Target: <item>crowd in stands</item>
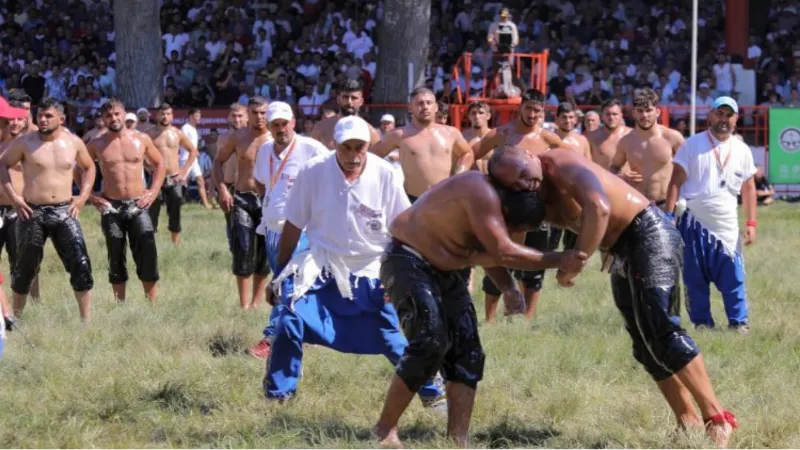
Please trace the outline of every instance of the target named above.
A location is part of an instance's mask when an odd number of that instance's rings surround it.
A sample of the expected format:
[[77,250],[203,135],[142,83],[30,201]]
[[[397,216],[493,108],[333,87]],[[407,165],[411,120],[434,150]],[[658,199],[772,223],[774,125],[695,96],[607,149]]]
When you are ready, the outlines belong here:
[[[336,82],[348,78],[361,78],[368,103],[377,68],[377,28],[382,20],[385,0],[263,0],[160,0],[164,66],[163,83],[164,99],[176,107],[221,107],[255,94],[296,105],[299,117],[312,126],[334,99]],[[476,64],[470,77],[459,76],[462,89],[479,90],[493,54],[486,35],[503,7],[508,7],[519,34],[517,53],[549,51],[547,102],[571,101],[577,104],[598,104],[612,96],[629,104],[635,88],[647,85],[656,89],[665,105],[689,106],[690,2],[669,0],[564,0],[520,1],[433,0],[430,55],[426,73],[429,85],[445,102],[453,99],[452,69],[464,51],[473,53]],[[13,88],[23,88],[36,104],[45,94],[63,100],[69,107],[69,123],[76,128],[91,128],[91,113],[117,91],[112,10],[108,0],[9,0],[0,5],[0,89],[5,96]],[[768,31],[751,37],[747,55],[725,55],[724,0],[700,1],[698,106],[707,105],[719,94],[736,95],[731,64],[747,60],[757,71],[757,104],[800,107],[800,31],[797,8],[791,0],[773,0]],[[670,114],[675,121],[689,117],[688,108],[677,108]],[[521,82],[525,83],[531,68],[523,63]]]

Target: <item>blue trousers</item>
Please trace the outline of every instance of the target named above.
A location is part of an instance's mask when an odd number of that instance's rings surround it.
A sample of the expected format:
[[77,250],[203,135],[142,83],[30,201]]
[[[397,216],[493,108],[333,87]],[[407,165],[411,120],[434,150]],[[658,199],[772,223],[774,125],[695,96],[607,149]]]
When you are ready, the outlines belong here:
[[[267,398],[287,398],[293,396],[296,392],[301,370],[304,344],[314,344],[324,346],[343,353],[375,355],[383,355],[396,367],[409,343],[401,331],[397,314],[393,306],[384,302],[384,291],[378,279],[357,278],[351,277],[354,299],[343,299],[334,280],[318,281],[309,291],[294,304],[294,311],[290,307],[288,300],[293,290],[293,278],[286,279],[282,287],[282,297],[275,329],[275,334],[264,380],[264,390]],[[433,379],[429,379],[418,393],[421,398],[437,398],[444,394],[444,389]]]
[[710,305],[710,284],[712,281],[722,296],[729,325],[748,324],[748,308],[746,292],[744,259],[740,249],[730,253],[723,243],[698,221],[690,212],[686,211],[679,220],[677,225],[684,242],[684,258],[683,277],[686,288],[687,310],[690,320],[696,325],[714,326]]
[[[266,229],[266,235],[267,259],[274,277],[278,277],[277,266],[277,261],[279,249],[279,243],[281,234]],[[279,314],[280,305],[273,307],[272,308],[268,324],[263,331],[264,338],[273,338],[275,333],[275,328]],[[304,251],[308,248],[308,243],[305,232],[302,232],[294,254]]]

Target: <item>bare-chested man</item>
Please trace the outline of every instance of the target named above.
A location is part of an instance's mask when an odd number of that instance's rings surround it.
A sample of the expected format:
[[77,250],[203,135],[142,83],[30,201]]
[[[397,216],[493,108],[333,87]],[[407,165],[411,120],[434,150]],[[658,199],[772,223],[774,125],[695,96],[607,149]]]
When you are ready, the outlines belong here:
[[[563,145],[558,135],[542,128],[545,114],[545,97],[539,90],[531,89],[524,93],[517,119],[488,133],[475,147],[476,158],[484,158],[496,149],[506,146],[518,146],[534,156]],[[514,276],[522,284],[527,308],[525,316],[528,321],[534,318],[544,277],[544,270],[528,271],[514,270]],[[526,246],[542,251],[550,250],[550,225],[544,221],[539,228],[525,234],[524,241]],[[487,322],[494,323],[500,292],[489,277],[483,279],[483,290],[486,295],[485,312]]]
[[503,260],[501,265],[530,270],[557,268],[567,271],[581,270],[587,258],[578,252],[544,254],[516,243],[510,237],[510,232],[524,232],[538,227],[545,214],[542,204],[533,192],[514,192],[498,189],[487,176],[474,170],[452,177],[433,187],[413,205],[395,218],[388,228],[393,238],[383,257],[380,276],[388,296],[401,318],[409,345],[393,377],[375,433],[383,446],[400,446],[396,425],[408,404],[423,382],[440,368],[447,383],[448,416],[448,436],[467,447],[469,428],[477,384],[483,377],[484,359],[474,307],[461,272],[476,262],[471,257],[485,254],[492,255],[487,272],[502,289],[506,316],[524,311],[524,299],[508,270],[495,264],[495,260]]
[[[633,100],[635,129],[620,140],[610,168],[613,173],[617,173],[627,182],[660,208],[666,203],[667,189],[672,173],[672,160],[678,149],[685,141],[680,132],[658,124],[660,113],[658,94],[652,88],[645,88],[638,91]],[[629,170],[622,170],[627,163]]]
[[[412,117],[409,124],[401,128],[397,128],[386,134],[377,145],[371,148],[372,152],[383,158],[395,149],[400,149],[400,162],[404,177],[404,188],[412,204],[428,189],[453,174],[469,170],[474,162],[472,150],[458,130],[453,127],[436,123],[435,116],[438,108],[435,96],[430,89],[422,87],[412,90],[410,106]],[[453,158],[458,158],[455,168],[453,166]]]
[[[126,241],[129,240],[138,278],[142,283],[146,297],[152,302],[156,301],[157,289],[156,284],[159,278],[157,252],[154,231],[147,209],[157,197],[165,176],[165,169],[162,158],[149,136],[136,130],[130,130],[124,127],[125,107],[121,101],[112,98],[101,107],[102,118],[107,125],[107,132],[89,143],[88,150],[91,157],[98,162],[103,177],[101,194],[90,196],[89,200],[102,214],[101,227],[105,236],[109,263],[109,280],[117,300],[124,301],[126,297],[126,283],[128,279]],[[154,168],[153,181],[150,189],[146,189],[142,174],[145,160]]]
[[[147,133],[161,154],[166,168],[166,177],[161,189],[161,196],[152,203],[149,212],[154,229],[157,233],[160,212],[162,203],[166,204],[169,222],[168,227],[174,244],[179,244],[181,228],[182,187],[187,178],[187,174],[198,154],[197,150],[190,140],[177,128],[172,125],[173,117],[173,110],[170,104],[164,103],[158,108],[158,125],[154,127]],[[179,164],[179,150],[181,146],[190,153],[182,169]]]
[[[653,378],[673,411],[680,427],[706,427],[708,433],[718,446],[724,447],[737,424],[734,415],[724,409],[714,393],[699,348],[682,327],[670,320],[672,310],[679,301],[683,248],[681,235],[666,215],[643,195],[610,172],[567,149],[558,149],[533,157],[520,150],[506,148],[494,155],[490,165],[490,176],[503,187],[513,190],[537,192],[545,206],[547,221],[558,227],[570,229],[579,234],[575,249],[591,257],[596,250],[606,251],[616,259],[613,270],[620,275],[612,289],[614,300],[625,321],[625,326],[633,341],[634,357]],[[559,270],[557,277],[561,285],[570,286],[580,270],[573,272]],[[491,264],[476,255],[476,264],[487,265]],[[697,414],[692,399],[699,405],[701,416]],[[503,264],[505,260],[496,258],[498,264]]]
[[[240,305],[244,310],[257,309],[262,302],[266,286],[266,280],[270,272],[266,254],[266,244],[264,236],[255,232],[261,221],[264,190],[258,186],[254,177],[254,167],[259,148],[271,139],[266,117],[268,106],[266,99],[257,96],[250,99],[247,107],[248,119],[248,126],[232,132],[220,149],[213,165],[213,176],[219,189],[220,205],[223,210],[231,214],[232,270],[237,279]],[[233,193],[225,183],[223,166],[234,154],[237,160],[237,177]]]
[[94,125],[92,129],[85,133],[82,139],[86,145],[92,140],[104,134],[107,130],[107,128],[100,112],[96,112],[94,116],[93,115]]
[[592,160],[604,168],[609,169],[619,142],[622,137],[630,133],[631,129],[625,125],[623,115],[622,104],[616,99],[610,99],[603,103],[601,110],[601,117],[604,127],[600,127],[586,135],[591,147]]
[[38,131],[37,125],[33,123],[33,119],[31,113],[31,105],[32,99],[22,88],[10,91],[8,101],[12,104],[19,104],[21,108],[25,109],[28,113],[26,119],[26,123],[23,134]]
[[[473,149],[478,147],[477,143],[487,135],[492,129],[488,126],[492,116],[489,105],[481,101],[477,101],[470,104],[467,110],[467,116],[470,123],[470,127],[462,132],[462,136]],[[476,158],[473,167],[483,173],[487,173],[487,165],[489,154],[480,159]]]
[[[26,125],[29,112],[22,108],[21,104],[14,101],[8,102],[0,96],[0,156],[4,152],[11,142],[22,134]],[[4,191],[0,189],[0,254],[5,245],[9,264],[9,275],[12,271],[16,260],[16,247],[17,243],[15,230],[16,226],[17,214],[13,204]],[[0,291],[0,304],[5,322],[0,325],[8,327],[9,332],[14,322],[12,309],[5,294]],[[22,190],[23,181],[21,165],[17,164],[9,170],[12,183],[17,191]],[[2,282],[3,276],[0,274],[0,285]]]
[[[364,102],[363,91],[363,86],[359,80],[348,79],[338,87],[338,92],[337,101],[339,108],[339,113],[331,117],[324,118],[317,123],[311,133],[311,137],[317,140],[331,150],[335,150],[334,131],[335,125],[341,117],[358,115],[360,109]],[[381,138],[381,134],[370,125],[372,137],[371,145],[375,145]]]
[[150,111],[146,108],[139,108],[136,113],[137,122],[136,129],[141,132],[146,133],[156,126],[150,123]]
[[[230,106],[228,117],[228,133],[220,135],[217,144],[217,151],[214,157],[215,161],[219,154],[220,150],[224,147],[227,140],[234,133],[248,125],[247,118],[247,108],[243,105],[237,102]],[[238,165],[237,158],[231,158],[222,166],[223,176],[222,183],[227,187],[228,192],[232,192],[235,188],[237,177],[237,169]],[[226,223],[226,234],[229,246],[229,251],[233,252],[233,243],[231,237],[231,209],[221,208],[224,214]],[[214,178],[214,173],[212,168],[212,178],[217,189],[218,199],[221,205],[219,181]]]
[[[6,195],[10,198],[18,212],[17,230],[17,259],[13,269],[12,288],[14,295],[14,312],[19,315],[24,308],[33,279],[38,274],[47,237],[51,237],[54,246],[70,276],[70,281],[79,305],[81,319],[88,320],[91,314],[91,290],[93,283],[90,261],[80,224],[76,219],[89,196],[95,179],[95,166],[82,140],[61,128],[65,120],[63,106],[53,98],[44,98],[38,107],[39,132],[26,134],[13,141],[0,158],[0,176]],[[21,196],[11,182],[10,169],[18,163],[22,164],[24,187]],[[73,167],[75,163],[83,172],[80,194],[77,198],[72,197]]]

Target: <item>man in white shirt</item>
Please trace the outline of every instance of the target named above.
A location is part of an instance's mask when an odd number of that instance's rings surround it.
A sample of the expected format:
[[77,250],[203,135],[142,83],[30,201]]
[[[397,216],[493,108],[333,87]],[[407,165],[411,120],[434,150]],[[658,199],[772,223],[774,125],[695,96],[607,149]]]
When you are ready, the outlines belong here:
[[[267,261],[273,273],[277,274],[278,243],[286,219],[284,213],[288,196],[301,168],[314,157],[329,153],[328,149],[317,140],[299,135],[295,132],[296,120],[290,105],[283,102],[273,102],[268,109],[268,126],[272,135],[275,140],[263,144],[258,150],[253,173],[257,186],[265,192],[262,204],[262,215],[256,231],[259,235],[265,236]],[[279,312],[268,288],[267,301],[273,306],[268,325],[263,331],[264,337],[257,345],[249,349],[249,354],[261,359],[267,359],[271,349],[271,341],[275,333],[275,325]],[[307,250],[308,245],[305,235],[301,233],[296,252]]]
[[[362,119],[354,115],[339,120],[334,129],[335,150],[307,162],[299,173],[286,202],[285,223],[282,229],[275,273],[280,273],[272,283],[281,297],[275,336],[264,382],[267,399],[285,399],[295,395],[300,374],[304,343],[322,345],[341,352],[360,354],[383,354],[396,366],[409,344],[400,328],[396,309],[385,302],[379,274],[384,247],[390,242],[388,226],[395,217],[411,205],[390,164],[368,151],[372,128]],[[424,405],[437,408],[444,406],[444,389],[431,378],[418,392]],[[295,254],[303,229],[307,236],[309,249]]]
[[749,330],[744,264],[738,222],[737,197],[741,192],[743,205],[747,218],[743,244],[753,244],[756,236],[756,191],[753,177],[756,172],[750,147],[732,134],[738,118],[738,104],[733,98],[723,96],[716,99],[709,117],[710,129],[689,138],[679,149],[673,160],[673,173],[668,190],[665,211],[671,211],[685,242],[683,276],[687,291],[687,308],[690,319],[696,328],[714,328],[714,323],[710,309],[710,282],[714,283],[722,295],[730,329],[746,334]]
[[[188,112],[188,120],[180,129],[187,137],[196,149],[199,149],[199,134],[197,128],[202,117],[201,109],[191,108]],[[199,163],[199,158],[196,158],[187,173],[187,180],[193,180],[197,183],[197,188],[201,201],[205,208],[210,209],[211,205],[208,201],[203,173]],[[185,149],[181,147],[179,153],[179,157],[180,167],[183,168],[188,160],[189,152]]]

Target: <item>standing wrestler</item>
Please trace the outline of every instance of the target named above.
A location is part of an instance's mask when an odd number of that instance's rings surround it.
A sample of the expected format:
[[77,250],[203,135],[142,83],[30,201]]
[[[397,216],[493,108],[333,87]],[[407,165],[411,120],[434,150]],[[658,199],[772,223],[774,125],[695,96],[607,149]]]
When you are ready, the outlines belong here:
[[[680,300],[679,289],[683,252],[681,236],[665,214],[640,193],[606,170],[566,149],[558,149],[532,157],[519,150],[505,148],[490,160],[490,177],[507,189],[537,192],[544,203],[547,220],[555,225],[579,233],[575,249],[584,252],[589,258],[597,250],[605,251],[617,260],[613,267],[619,275],[612,287],[614,300],[632,340],[634,357],[654,379],[673,412],[680,427],[703,427],[719,447],[725,447],[737,422],[733,414],[723,408],[715,394],[699,349],[683,328],[672,320],[671,311]],[[570,272],[558,270],[557,279],[561,285],[570,286],[580,270]],[[701,413],[699,417],[692,400],[696,401]],[[486,264],[475,256],[477,264]]]
[[[174,244],[178,245],[180,240],[181,224],[182,186],[186,181],[188,172],[197,156],[197,150],[184,133],[172,125],[173,117],[173,109],[168,103],[162,103],[158,110],[158,125],[150,129],[147,133],[161,154],[166,168],[166,177],[162,186],[160,197],[153,201],[149,211],[154,229],[157,233],[160,212],[162,203],[166,204],[169,221],[168,228],[171,233],[171,238]],[[180,146],[188,150],[189,156],[182,169],[179,164],[179,152]]]
[[[685,140],[680,132],[658,124],[660,113],[658,94],[652,88],[642,88],[633,98],[635,129],[620,140],[610,168],[613,173],[617,173],[629,184],[662,209],[666,199],[667,189],[672,173],[672,158]],[[622,170],[626,163],[630,170]]]
[[[237,102],[232,104],[229,109],[228,119],[228,133],[222,134],[217,141],[217,151],[215,157],[215,162],[219,155],[219,150],[223,148],[227,140],[231,136],[237,131],[247,126],[247,110],[245,106]],[[237,176],[237,158],[232,158],[222,165],[222,180],[217,178],[212,168],[212,178],[217,188],[218,198],[220,190],[220,182],[225,185],[229,192],[232,192],[235,188]],[[221,204],[221,198],[218,199],[226,221],[226,234],[228,241],[229,251],[233,252],[233,244],[231,238],[231,209]]]
[[[531,89],[523,94],[517,119],[488,133],[476,146],[476,158],[482,158],[494,150],[507,146],[516,146],[526,151],[531,155],[537,155],[564,145],[558,135],[542,128],[545,114],[545,97],[539,90]],[[532,320],[535,315],[544,276],[544,270],[531,271],[515,270],[513,275],[522,285],[527,309],[525,314],[526,320]],[[544,221],[538,229],[526,233],[524,239],[525,245],[540,251],[550,250],[550,225]],[[486,321],[492,324],[495,320],[500,292],[488,277],[484,279],[483,289],[487,296],[485,306]]]
[[[477,101],[470,104],[467,110],[467,115],[470,122],[470,128],[462,132],[463,137],[471,148],[476,148],[479,141],[485,137],[492,129],[488,126],[492,116],[489,106],[485,102]],[[486,166],[491,152],[479,159],[475,159],[473,168],[485,173],[487,169]]]
[[103,119],[102,114],[98,112],[93,115],[94,127],[85,134],[82,139],[86,145],[92,140],[100,136],[106,132],[107,128]]
[[[24,308],[33,279],[37,275],[43,256],[43,251],[47,236],[51,238],[54,246],[70,276],[70,282],[79,305],[80,315],[83,320],[89,320],[91,313],[91,290],[93,283],[90,261],[80,225],[77,218],[89,196],[95,179],[95,166],[83,142],[77,137],[63,130],[64,114],[63,106],[54,99],[45,97],[38,107],[39,131],[25,135],[13,141],[0,158],[0,178],[7,196],[11,199],[18,211],[17,232],[17,260],[12,273],[12,289],[14,293],[14,314],[20,314]],[[21,161],[24,185],[21,197],[14,187],[8,170]],[[74,163],[83,171],[80,196],[72,198],[73,168]]]
[[[339,108],[339,112],[334,116],[325,118],[318,122],[311,133],[311,137],[317,140],[330,149],[334,150],[336,146],[334,139],[334,128],[339,119],[343,117],[358,115],[360,109],[364,102],[363,91],[363,87],[360,81],[352,79],[348,79],[339,86],[338,90],[337,101]],[[369,125],[371,136],[371,145],[377,144],[381,137],[379,132]]]
[[237,165],[237,178],[233,194],[226,185],[218,182],[220,204],[224,211],[231,211],[231,235],[233,260],[232,270],[237,279],[240,306],[245,310],[256,309],[260,306],[266,287],[266,279],[269,273],[264,236],[255,232],[261,221],[261,204],[264,193],[259,187],[254,178],[254,167],[259,148],[271,139],[267,124],[267,101],[263,97],[257,96],[250,99],[247,107],[248,117],[248,127],[233,132],[227,137],[214,162],[213,173],[215,180],[224,180],[223,166],[232,156],[236,155]]
[[8,99],[9,103],[21,105],[19,107],[27,111],[26,124],[22,134],[38,131],[37,125],[33,123],[33,119],[31,113],[31,106],[32,98],[22,89],[11,90]]
[[[129,240],[134,261],[147,298],[152,302],[156,301],[157,289],[156,284],[159,278],[156,242],[153,227],[147,210],[157,196],[165,176],[165,169],[161,155],[147,135],[124,127],[125,107],[121,101],[113,99],[105,103],[100,110],[107,127],[106,133],[90,142],[88,148],[90,156],[99,163],[103,179],[101,195],[90,195],[89,201],[102,214],[101,227],[105,236],[109,263],[109,279],[116,299],[123,302],[126,298],[126,283],[128,279],[126,241]],[[154,169],[153,181],[150,189],[146,189],[142,174],[145,161]]]
[[623,116],[622,105],[617,99],[610,99],[603,103],[601,110],[602,115],[601,117],[604,127],[600,127],[586,135],[591,147],[592,161],[609,170],[619,142],[621,138],[630,133],[631,129],[625,125]]
[[137,109],[136,114],[137,120],[136,129],[141,132],[146,133],[156,126],[150,123],[150,113],[147,108],[142,108]]
[[[474,162],[472,150],[457,128],[434,122],[438,107],[435,96],[431,90],[425,87],[420,87],[411,92],[409,108],[413,117],[409,124],[401,128],[397,128],[388,133],[370,150],[382,159],[395,149],[400,149],[400,162],[404,177],[404,187],[409,199],[412,203],[432,186],[449,177],[453,172],[458,173],[470,170]],[[458,158],[455,169],[453,167],[453,158]]]

